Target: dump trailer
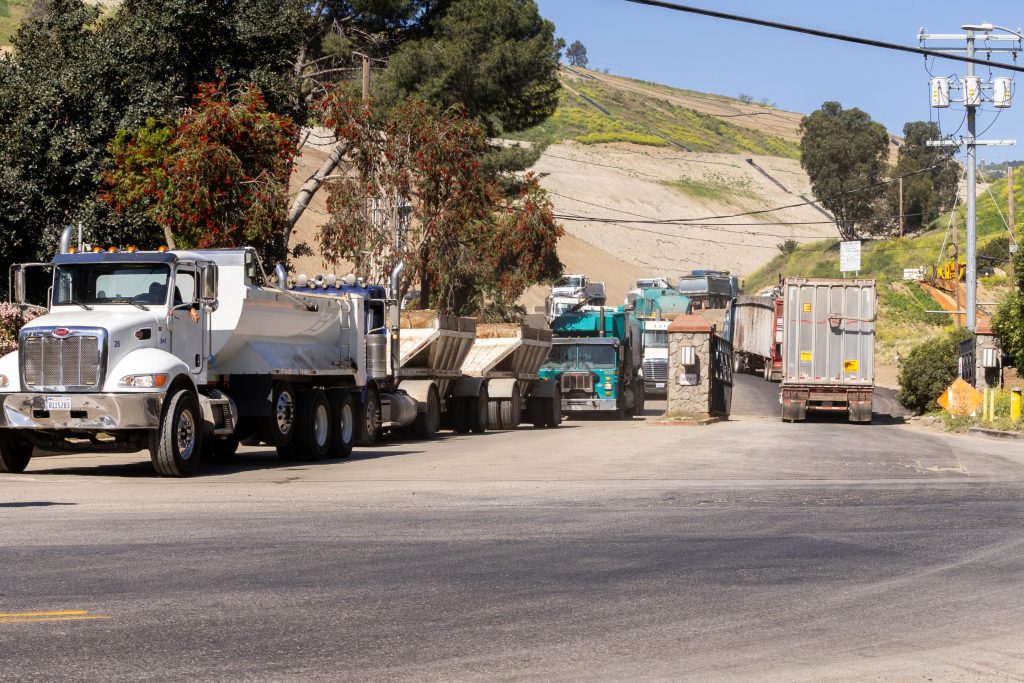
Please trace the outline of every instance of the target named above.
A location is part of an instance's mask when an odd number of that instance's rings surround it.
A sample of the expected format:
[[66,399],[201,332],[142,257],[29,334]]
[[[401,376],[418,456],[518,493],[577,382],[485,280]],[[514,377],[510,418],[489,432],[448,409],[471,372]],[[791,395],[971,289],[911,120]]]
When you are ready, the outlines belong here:
[[649,287],[640,289],[633,303],[635,313],[640,321],[643,338],[643,352],[642,371],[645,395],[650,396],[666,396],[668,376],[668,324],[678,315],[691,314],[692,304],[688,297],[669,287]]
[[585,307],[559,316],[552,322],[553,338],[551,352],[540,372],[541,378],[558,381],[562,413],[578,413],[583,412],[611,414],[620,419],[643,413],[645,397],[644,383],[640,371],[643,350],[640,325],[630,308]]
[[774,298],[773,326],[772,324],[773,334],[772,353],[770,370],[766,374],[766,380],[773,382],[781,382],[782,372],[783,319],[784,301],[780,292],[778,297]]
[[733,354],[734,372],[761,372],[767,379],[770,375],[774,336],[774,326],[775,306],[772,297],[739,295],[732,300],[728,313]]
[[[270,285],[254,249],[117,251],[72,254],[66,229],[60,253],[53,260],[52,292],[46,314],[28,323],[20,332],[18,350],[0,359],[0,471],[23,471],[36,449],[58,452],[109,451],[132,452],[148,449],[157,474],[181,477],[195,472],[203,455],[232,455],[240,440],[254,435],[275,446],[280,457],[288,460],[345,457],[351,452],[360,412],[364,411],[368,386],[366,338],[360,322],[366,301],[356,294],[330,298],[296,294]],[[15,300],[25,302],[25,270],[14,269]]]
[[874,384],[874,346],[877,299],[876,285],[873,280],[787,278],[784,283],[781,402],[783,421],[803,421],[808,411],[847,412],[851,422],[867,423],[871,421]]
[[[310,278],[300,275],[290,289],[296,295],[329,298],[356,296],[365,302],[365,312],[359,322],[366,339],[367,359],[367,384],[356,436],[356,445],[369,446],[377,442],[382,432],[423,439],[433,438],[440,429],[465,422],[472,431],[486,431],[487,407],[487,380],[465,377],[459,369],[475,339],[476,319],[441,314],[431,310],[401,310],[399,303],[383,285],[359,283],[352,275],[341,278],[331,275],[320,275]],[[455,412],[468,415],[466,420],[452,420]],[[397,286],[397,281],[392,283],[392,292]]]
[[491,429],[515,429],[524,420],[536,427],[556,427],[560,424],[561,406],[558,382],[550,378],[542,380],[539,371],[549,354],[552,344],[552,334],[549,330],[514,324],[484,324],[477,327],[477,337],[462,366],[463,373],[468,376],[487,379],[489,392],[488,425]]
[[690,298],[694,309],[724,309],[730,300],[738,294],[739,289],[738,278],[725,271],[694,270],[690,273],[679,277],[676,287],[677,290]]

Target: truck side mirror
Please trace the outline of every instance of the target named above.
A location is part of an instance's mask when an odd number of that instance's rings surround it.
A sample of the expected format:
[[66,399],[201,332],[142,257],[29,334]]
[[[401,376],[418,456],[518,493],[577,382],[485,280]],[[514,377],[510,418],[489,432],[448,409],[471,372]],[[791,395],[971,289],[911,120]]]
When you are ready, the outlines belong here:
[[13,303],[24,305],[25,303],[26,277],[25,270],[21,265],[14,266],[12,275],[13,277]]
[[217,265],[213,263],[207,263],[201,265],[199,269],[199,298],[201,302],[208,304],[215,302],[218,297],[218,287],[219,273]]

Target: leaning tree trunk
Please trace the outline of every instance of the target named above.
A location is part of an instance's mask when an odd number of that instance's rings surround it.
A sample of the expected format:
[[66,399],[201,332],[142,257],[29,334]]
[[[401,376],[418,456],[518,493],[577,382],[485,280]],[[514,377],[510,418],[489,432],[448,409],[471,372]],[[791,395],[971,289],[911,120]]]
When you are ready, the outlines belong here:
[[308,207],[313,197],[330,175],[337,167],[348,149],[348,144],[345,140],[337,143],[331,153],[318,170],[308,177],[297,194],[288,211],[285,229],[281,239],[286,254],[291,234],[297,221]]

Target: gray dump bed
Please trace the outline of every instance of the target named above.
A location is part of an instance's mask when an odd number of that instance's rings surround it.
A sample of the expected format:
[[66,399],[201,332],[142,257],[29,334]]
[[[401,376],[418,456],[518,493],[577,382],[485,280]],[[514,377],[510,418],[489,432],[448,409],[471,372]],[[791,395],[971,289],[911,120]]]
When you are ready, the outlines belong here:
[[814,385],[871,388],[874,383],[874,347],[877,298],[875,281],[860,280],[787,278],[784,287],[783,332],[783,385]]

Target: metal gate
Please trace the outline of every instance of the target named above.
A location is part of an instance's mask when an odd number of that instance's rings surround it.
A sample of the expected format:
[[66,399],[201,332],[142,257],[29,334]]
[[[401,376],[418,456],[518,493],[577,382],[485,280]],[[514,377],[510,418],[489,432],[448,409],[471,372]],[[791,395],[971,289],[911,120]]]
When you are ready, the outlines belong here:
[[710,400],[710,413],[714,416],[727,418],[730,414],[733,385],[733,351],[731,343],[727,340],[713,333],[710,338],[711,373]]

